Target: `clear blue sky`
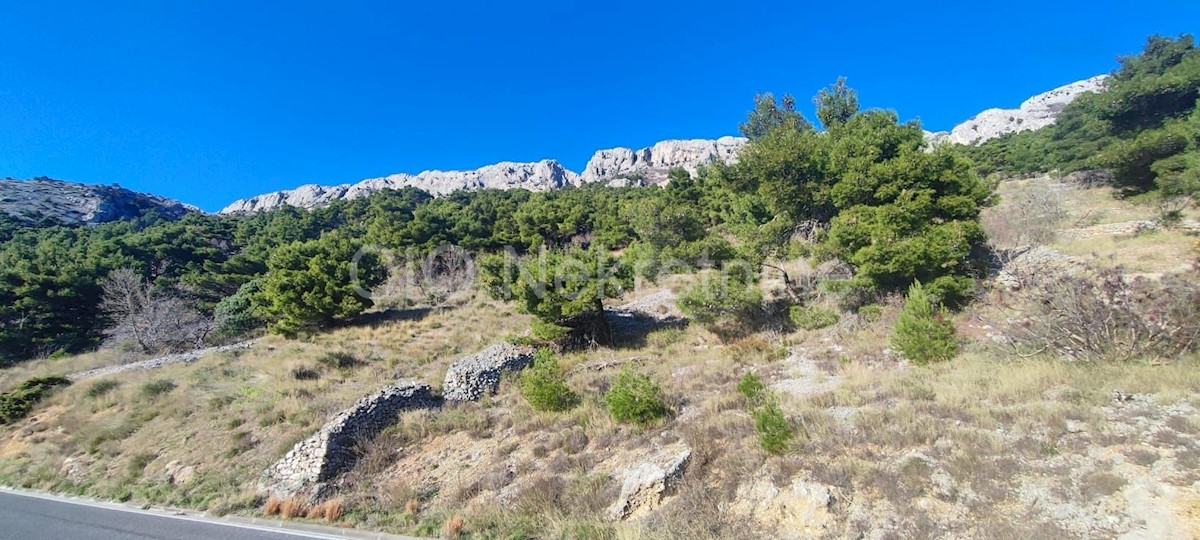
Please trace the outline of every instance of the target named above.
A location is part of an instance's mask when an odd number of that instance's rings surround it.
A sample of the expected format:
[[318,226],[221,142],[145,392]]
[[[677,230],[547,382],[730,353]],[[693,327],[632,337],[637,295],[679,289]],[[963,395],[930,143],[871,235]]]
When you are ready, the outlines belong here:
[[111,183],[170,196],[214,211],[237,198],[308,183],[340,183],[398,172],[471,168],[502,160],[529,161],[553,157],[578,171],[596,148],[644,146],[662,139],[734,135],[756,92],[795,93],[810,118],[809,96],[841,75],[846,75],[866,106],[895,108],[903,118],[920,117],[928,129],[946,129],[989,106],[1017,106],[1026,96],[1114,68],[1116,55],[1138,52],[1147,35],[1197,32],[1200,21],[1199,1],[898,2],[887,5],[845,2],[474,2],[108,1],[0,1],[0,177],[46,176],[90,183]]

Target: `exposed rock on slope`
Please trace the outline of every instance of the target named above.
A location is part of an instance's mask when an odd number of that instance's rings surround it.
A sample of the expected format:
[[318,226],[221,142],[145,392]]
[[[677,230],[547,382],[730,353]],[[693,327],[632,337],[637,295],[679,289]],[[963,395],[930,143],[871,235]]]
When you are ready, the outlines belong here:
[[716,140],[667,140],[639,150],[620,148],[598,151],[589,161],[582,175],[571,171],[555,160],[545,160],[534,163],[503,162],[470,171],[427,171],[416,175],[398,174],[335,186],[305,185],[295,189],[264,194],[234,202],[220,212],[226,214],[264,211],[286,205],[303,208],[316,208],[337,200],[358,198],[383,189],[396,189],[408,186],[419,188],[437,195],[463,190],[523,188],[534,191],[542,191],[593,182],[606,182],[615,185],[663,183],[670,168],[682,167],[693,173],[697,166],[717,160],[727,163],[734,162],[738,151],[747,143],[745,138],[723,137]]
[[135,192],[116,186],[89,185],[42,178],[19,180],[9,178],[0,180],[0,212],[22,222],[33,224],[49,222],[67,225],[89,225],[136,218],[151,210],[155,210],[168,219],[177,219],[196,209],[163,197]]
[[748,141],[744,138],[726,136],[715,140],[700,139],[663,141],[642,149],[616,148],[597,151],[588,162],[579,178],[584,182],[606,181],[615,185],[629,185],[660,184],[666,181],[669,170],[680,166],[693,174],[698,166],[714,161],[729,163],[735,162],[738,154]]
[[295,189],[269,193],[236,201],[222,210],[223,214],[263,211],[286,205],[303,208],[315,208],[343,199],[352,199],[365,196],[384,189],[397,189],[408,186],[419,188],[438,196],[459,190],[522,188],[537,191],[555,189],[578,184],[578,175],[552,159],[533,163],[502,162],[470,171],[426,171],[416,175],[399,174],[364,180],[355,184],[345,184],[336,186],[304,185]]
[[1029,98],[1016,109],[1002,109],[996,108],[985,110],[966,122],[958,125],[948,132],[927,133],[927,139],[936,144],[947,142],[962,144],[978,144],[1009,133],[1037,129],[1054,123],[1059,113],[1070,103],[1080,95],[1087,92],[1095,92],[1102,89],[1106,75],[1100,75],[1069,84]]

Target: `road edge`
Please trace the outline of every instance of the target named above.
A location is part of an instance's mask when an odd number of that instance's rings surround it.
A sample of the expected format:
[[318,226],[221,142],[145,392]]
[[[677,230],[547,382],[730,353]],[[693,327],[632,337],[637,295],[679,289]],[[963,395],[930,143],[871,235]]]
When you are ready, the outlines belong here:
[[426,540],[422,538],[348,528],[335,527],[276,519],[233,515],[213,516],[201,511],[171,508],[144,504],[123,503],[79,496],[62,495],[33,490],[0,485],[0,493],[117,511],[127,512],[187,521],[199,522],[245,529],[288,534],[298,537],[326,540]]

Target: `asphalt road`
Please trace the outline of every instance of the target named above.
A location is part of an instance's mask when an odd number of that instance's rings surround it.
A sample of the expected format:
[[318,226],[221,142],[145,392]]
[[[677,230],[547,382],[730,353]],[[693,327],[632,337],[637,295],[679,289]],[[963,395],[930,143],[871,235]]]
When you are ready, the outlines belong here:
[[49,497],[0,491],[0,540],[162,540],[294,540],[306,538],[336,539],[345,537],[326,534],[295,531],[273,530],[267,527],[226,523],[195,516],[174,516],[159,512],[143,511],[118,506],[61,499]]

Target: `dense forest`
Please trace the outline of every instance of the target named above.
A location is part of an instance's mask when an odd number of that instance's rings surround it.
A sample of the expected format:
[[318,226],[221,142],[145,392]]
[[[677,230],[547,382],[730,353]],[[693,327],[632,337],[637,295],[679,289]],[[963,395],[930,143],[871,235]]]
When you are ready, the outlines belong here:
[[[389,268],[374,250],[351,265],[363,245],[420,255],[451,244],[478,254],[484,287],[497,296],[517,300],[551,331],[572,328],[596,313],[599,303],[531,294],[557,278],[549,266],[579,259],[615,269],[598,284],[596,276],[578,275],[563,288],[595,298],[613,297],[636,275],[653,278],[669,260],[671,271],[697,270],[739,260],[753,271],[735,273],[735,286],[686,292],[684,302],[707,309],[714,318],[736,316],[740,304],[762,300],[756,284],[759,269],[799,254],[844,262],[853,274],[825,285],[854,293],[852,309],[920,282],[940,302],[953,306],[969,300],[977,279],[986,274],[988,253],[978,214],[994,201],[993,184],[981,174],[1102,169],[1127,190],[1194,199],[1200,185],[1200,58],[1189,35],[1175,39],[1151,37],[1142,54],[1122,59],[1101,93],[1083,96],[1065,109],[1055,126],[1014,134],[974,147],[928,147],[919,122],[902,122],[888,110],[859,110],[856,93],[841,80],[815,96],[817,124],[803,117],[791,97],[759,96],[741,131],[752,140],[735,166],[711,164],[693,174],[674,169],[666,186],[617,188],[596,185],[546,192],[483,190],[436,197],[415,188],[387,191],[309,211],[289,208],[245,216],[189,215],[175,222],[149,212],[139,219],[90,227],[28,227],[0,217],[0,363],[87,350],[107,341],[151,353],[230,340],[265,329],[291,335],[351,320],[373,304],[354,290],[352,271],[363,285],[381,285]],[[789,302],[804,303],[803,284],[789,282]],[[188,338],[158,339],[152,334],[173,331]]]

